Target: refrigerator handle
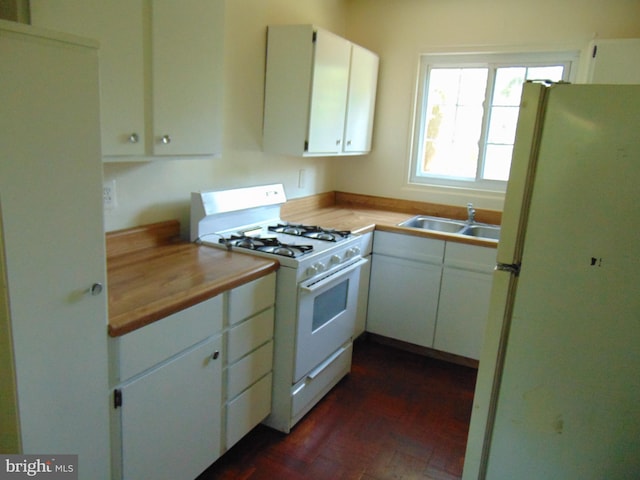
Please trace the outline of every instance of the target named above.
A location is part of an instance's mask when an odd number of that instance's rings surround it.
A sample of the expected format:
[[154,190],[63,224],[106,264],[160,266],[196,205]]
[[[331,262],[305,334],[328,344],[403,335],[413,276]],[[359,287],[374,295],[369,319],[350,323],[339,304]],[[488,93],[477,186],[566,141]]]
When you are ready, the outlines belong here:
[[507,272],[516,276],[519,276],[521,268],[521,264],[519,263],[508,264],[504,263],[497,263],[495,267],[495,271],[500,271]]

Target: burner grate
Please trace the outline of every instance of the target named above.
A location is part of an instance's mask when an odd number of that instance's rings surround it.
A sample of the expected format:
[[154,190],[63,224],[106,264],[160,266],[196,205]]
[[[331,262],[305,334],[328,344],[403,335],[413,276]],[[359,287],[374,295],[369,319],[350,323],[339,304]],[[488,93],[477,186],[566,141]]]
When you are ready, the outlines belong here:
[[300,224],[276,224],[278,225],[268,227],[269,231],[305,237],[318,240],[336,242],[347,238],[351,235],[351,231],[344,231]]
[[280,242],[277,238],[269,237],[254,237],[233,235],[227,239],[219,241],[222,243],[231,244],[231,246],[253,250],[277,255],[295,258],[310,252],[314,249],[312,245],[306,245],[288,244]]

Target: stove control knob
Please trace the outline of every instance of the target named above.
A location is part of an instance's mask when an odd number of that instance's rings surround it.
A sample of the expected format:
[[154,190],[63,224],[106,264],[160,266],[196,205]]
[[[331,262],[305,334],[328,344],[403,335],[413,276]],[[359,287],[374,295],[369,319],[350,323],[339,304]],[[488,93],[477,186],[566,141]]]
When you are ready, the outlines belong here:
[[307,277],[312,277],[318,274],[319,273],[317,265],[311,265],[306,269],[306,273]]
[[325,264],[321,262],[319,262],[315,264],[315,268],[316,267],[318,272],[322,272],[326,271],[327,268]]
[[330,264],[332,265],[336,265],[340,264],[342,260],[340,256],[336,254],[335,254],[331,256],[330,260]]
[[355,246],[350,248],[346,251],[345,256],[347,258],[352,258],[356,256],[360,255],[361,252],[359,247],[357,246]]

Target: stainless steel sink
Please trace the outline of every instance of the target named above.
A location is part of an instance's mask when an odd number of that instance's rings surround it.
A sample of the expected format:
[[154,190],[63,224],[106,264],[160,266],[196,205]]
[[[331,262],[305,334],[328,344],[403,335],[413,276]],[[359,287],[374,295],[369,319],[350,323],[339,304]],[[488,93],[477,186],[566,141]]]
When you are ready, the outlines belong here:
[[458,233],[466,226],[465,222],[437,217],[423,216],[417,216],[399,224],[399,226],[413,228],[417,228],[441,232],[448,233]]
[[460,232],[460,234],[470,236],[488,239],[499,240],[500,234],[500,227],[491,225],[472,225],[474,224],[468,226]]
[[423,229],[438,232],[472,237],[498,241],[500,236],[500,226],[480,223],[474,221],[472,222],[437,217],[418,215],[397,225],[402,227]]

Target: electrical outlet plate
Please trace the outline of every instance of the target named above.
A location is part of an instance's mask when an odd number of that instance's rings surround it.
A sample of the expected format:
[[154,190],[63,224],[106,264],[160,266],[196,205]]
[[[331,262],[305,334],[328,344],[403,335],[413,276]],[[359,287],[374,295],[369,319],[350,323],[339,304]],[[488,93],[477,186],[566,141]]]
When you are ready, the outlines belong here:
[[103,204],[106,209],[112,209],[117,207],[116,184],[115,179],[110,181],[104,182],[103,187]]

